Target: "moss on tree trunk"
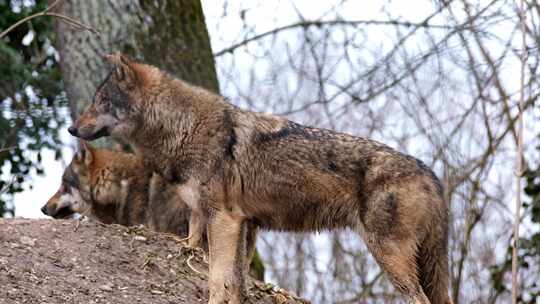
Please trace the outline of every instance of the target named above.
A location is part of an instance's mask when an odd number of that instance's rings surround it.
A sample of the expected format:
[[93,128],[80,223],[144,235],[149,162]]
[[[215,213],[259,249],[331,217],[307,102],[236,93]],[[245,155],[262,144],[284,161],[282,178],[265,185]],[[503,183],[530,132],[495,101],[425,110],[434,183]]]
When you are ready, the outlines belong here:
[[214,59],[200,1],[177,0],[167,1],[155,1],[141,0],[140,5],[145,14],[146,20],[150,21],[146,30],[136,33],[136,44],[138,48],[137,55],[141,54],[145,62],[159,67],[180,78],[218,93],[219,86],[215,69]]

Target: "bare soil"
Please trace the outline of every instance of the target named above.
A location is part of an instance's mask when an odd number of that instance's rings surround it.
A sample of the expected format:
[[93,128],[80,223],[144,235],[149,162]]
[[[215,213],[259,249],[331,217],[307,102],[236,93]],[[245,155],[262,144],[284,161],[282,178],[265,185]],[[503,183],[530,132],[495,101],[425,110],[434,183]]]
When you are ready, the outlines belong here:
[[[208,299],[207,281],[208,267],[205,254],[200,250],[187,248],[176,236],[152,232],[142,227],[128,227],[70,220],[0,219],[0,303],[83,303],[87,304],[98,303],[130,304],[135,303],[206,303]],[[256,281],[250,282],[248,303],[308,303],[274,286]]]

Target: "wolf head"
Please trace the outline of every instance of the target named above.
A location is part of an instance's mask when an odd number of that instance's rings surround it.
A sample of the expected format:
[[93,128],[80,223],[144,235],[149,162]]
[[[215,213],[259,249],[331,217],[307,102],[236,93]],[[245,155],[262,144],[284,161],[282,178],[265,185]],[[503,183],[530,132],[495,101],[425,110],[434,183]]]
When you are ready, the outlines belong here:
[[147,79],[147,71],[152,69],[152,67],[136,63],[132,61],[127,56],[120,54],[106,55],[106,60],[113,64],[113,69],[98,88],[90,105],[84,112],[68,130],[71,135],[87,140],[93,140],[101,137],[110,135],[118,137],[124,137],[128,136],[138,129],[138,120],[139,111],[143,97],[142,89]]
[[63,181],[62,182],[60,187],[57,191],[47,202],[41,209],[43,213],[57,219],[70,218],[76,213],[83,214],[86,209],[90,207],[88,205],[80,195],[79,191]]
[[79,144],[79,150],[63,173],[61,185],[58,190],[41,209],[44,214],[57,218],[65,218],[77,213],[97,219],[103,222],[110,222],[118,203],[122,199],[125,182],[140,170],[140,162],[134,155],[116,150],[98,149],[92,147],[82,140]]
[[88,186],[90,178],[88,168],[94,160],[94,151],[87,143],[81,143],[81,148],[74,157],[69,165],[65,170],[62,176],[61,185],[57,191],[40,210],[45,214],[55,218],[68,218],[76,213],[83,214],[87,213],[91,208],[91,199],[90,190]]

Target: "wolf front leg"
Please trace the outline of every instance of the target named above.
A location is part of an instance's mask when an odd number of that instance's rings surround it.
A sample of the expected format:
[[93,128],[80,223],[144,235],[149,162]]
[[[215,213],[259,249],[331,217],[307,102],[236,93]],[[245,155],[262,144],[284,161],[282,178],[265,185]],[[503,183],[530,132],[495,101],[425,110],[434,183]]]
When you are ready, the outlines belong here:
[[210,295],[209,304],[239,304],[243,302],[246,296],[246,242],[248,224],[245,219],[237,217],[225,211],[215,211],[210,215],[208,224],[209,254],[210,263],[209,272],[209,293]]
[[205,231],[206,223],[206,217],[203,213],[199,208],[195,208],[191,210],[189,223],[189,227],[188,246],[193,248],[198,247],[204,248],[203,243],[203,235]]

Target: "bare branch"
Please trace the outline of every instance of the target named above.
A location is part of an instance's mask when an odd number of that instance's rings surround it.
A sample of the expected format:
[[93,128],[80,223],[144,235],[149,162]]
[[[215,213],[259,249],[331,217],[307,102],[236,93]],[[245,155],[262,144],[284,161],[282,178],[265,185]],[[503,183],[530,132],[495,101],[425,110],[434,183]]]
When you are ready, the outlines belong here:
[[11,31],[20,25],[35,18],[42,16],[51,16],[56,17],[62,20],[68,24],[76,27],[82,29],[87,30],[100,37],[99,31],[91,27],[69,17],[61,14],[50,12],[51,10],[59,4],[61,0],[56,0],[53,4],[41,12],[28,16],[20,20],[5,30],[0,34],[0,39],[7,35]]
[[518,136],[516,162],[517,162],[516,183],[515,216],[513,230],[512,255],[512,303],[517,304],[519,291],[518,288],[518,247],[520,219],[521,197],[521,182],[523,174],[523,159],[524,155],[523,146],[523,114],[525,99],[524,94],[525,88],[525,67],[527,58],[526,45],[526,14],[524,0],[520,0],[520,20],[522,36],[522,47],[520,59],[521,60],[520,81],[520,95],[518,107]]
[[217,52],[213,55],[216,57],[222,56],[226,53],[230,53],[240,47],[248,44],[253,41],[258,40],[267,36],[276,34],[283,31],[298,28],[306,28],[314,26],[318,27],[338,25],[354,26],[363,25],[377,25],[398,26],[418,28],[432,28],[439,29],[454,30],[455,27],[445,25],[429,24],[429,22],[416,23],[410,22],[405,22],[394,20],[388,20],[384,21],[380,20],[331,20],[327,21],[315,20],[302,20],[302,21],[281,27],[256,35]]

